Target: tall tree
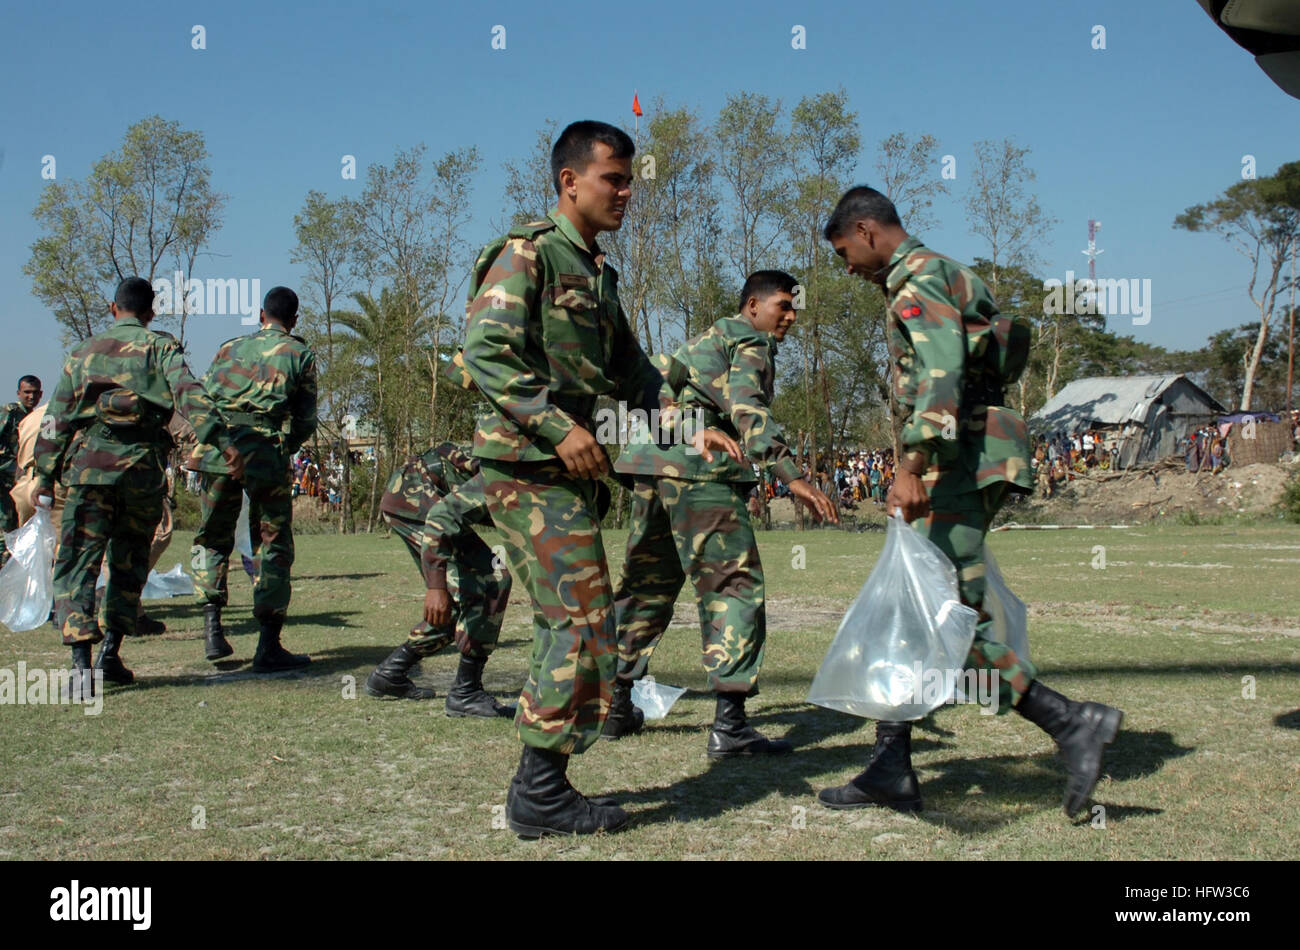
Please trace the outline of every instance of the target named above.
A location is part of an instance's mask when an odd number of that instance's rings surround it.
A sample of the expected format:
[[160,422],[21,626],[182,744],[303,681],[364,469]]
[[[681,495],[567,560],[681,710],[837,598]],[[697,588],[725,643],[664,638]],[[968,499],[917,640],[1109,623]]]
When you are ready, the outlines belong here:
[[1044,213],[1027,186],[1036,179],[1036,174],[1026,161],[1031,149],[1018,147],[1010,139],[997,142],[987,140],[974,143],[975,161],[965,202],[971,232],[985,241],[989,249],[987,279],[995,299],[1001,300],[1000,285],[1002,271],[1010,266],[1031,270],[1039,263],[1036,248],[1042,244],[1047,231],[1057,221]]
[[332,439],[343,459],[340,529],[347,532],[355,530],[351,493],[351,457],[345,431],[347,417],[354,411],[360,380],[357,361],[347,341],[336,339],[335,316],[337,302],[354,287],[355,277],[350,265],[355,251],[354,228],[346,201],[331,201],[321,192],[313,190],[307,194],[302,210],[293,217],[297,243],[291,254],[291,262],[304,265],[303,297],[307,305],[303,312],[302,331],[317,355],[320,413]]
[[881,179],[880,190],[893,200],[905,229],[913,233],[922,233],[935,225],[936,219],[932,211],[933,200],[949,191],[941,176],[935,174],[938,141],[933,135],[923,134],[913,138],[902,132],[896,132],[879,142],[875,167]]
[[185,265],[182,279],[189,280],[194,263],[219,227],[226,196],[212,190],[207,150],[201,133],[184,130],[179,123],[155,115],[129,126],[119,150],[97,161],[86,181],[48,185],[33,213],[44,234],[35,242],[24,272],[33,279],[33,293],[54,311],[66,342],[83,340],[109,325],[107,303],[117,282],[131,275],[153,281],[164,261],[174,260]]
[[1300,238],[1300,161],[1283,164],[1273,176],[1241,181],[1229,186],[1220,197],[1210,202],[1192,206],[1176,217],[1173,227],[1190,231],[1218,233],[1249,261],[1251,270],[1247,288],[1248,296],[1259,312],[1259,321],[1254,340],[1246,361],[1240,408],[1247,411],[1253,407],[1256,377],[1265,356],[1271,321],[1279,305],[1279,294],[1287,285],[1283,276],[1283,266],[1291,253],[1292,242]]

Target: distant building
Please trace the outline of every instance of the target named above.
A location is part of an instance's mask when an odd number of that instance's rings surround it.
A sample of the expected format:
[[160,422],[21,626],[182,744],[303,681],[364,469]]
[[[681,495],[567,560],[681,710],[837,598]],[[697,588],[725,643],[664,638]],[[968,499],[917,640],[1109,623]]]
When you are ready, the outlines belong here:
[[1215,422],[1227,410],[1183,374],[1171,375],[1120,377],[1097,377],[1072,381],[1054,396],[1029,420],[1029,430],[1035,435],[1047,437],[1060,433],[1068,435],[1089,430],[1104,432],[1107,442],[1116,442],[1116,467],[1125,468],[1151,463],[1179,453],[1181,440],[1196,429]]

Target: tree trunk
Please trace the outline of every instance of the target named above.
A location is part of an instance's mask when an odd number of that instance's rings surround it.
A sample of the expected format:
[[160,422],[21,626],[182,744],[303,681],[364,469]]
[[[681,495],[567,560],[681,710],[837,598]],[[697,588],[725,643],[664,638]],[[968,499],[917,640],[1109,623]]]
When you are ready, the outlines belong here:
[[375,455],[374,469],[367,521],[367,533],[373,533],[374,521],[376,508],[377,488],[380,478],[380,464],[381,460],[380,447],[380,431],[382,427],[383,409],[383,389],[382,370],[377,375],[377,409],[376,416],[380,423],[376,424],[374,441]]

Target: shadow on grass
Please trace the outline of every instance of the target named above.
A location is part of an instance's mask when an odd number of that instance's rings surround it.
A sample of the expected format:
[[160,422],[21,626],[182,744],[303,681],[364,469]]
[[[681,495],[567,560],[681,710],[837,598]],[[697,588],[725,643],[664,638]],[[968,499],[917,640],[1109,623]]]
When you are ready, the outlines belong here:
[[1274,724],[1281,728],[1296,729],[1300,729],[1300,709],[1286,713],[1280,714],[1274,719]]
[[354,573],[312,574],[297,574],[293,575],[293,580],[358,580],[386,576],[385,572],[358,572]]
[[[785,797],[812,798],[820,788],[846,780],[865,766],[870,754],[871,742],[837,747],[807,747],[826,736],[858,728],[860,721],[828,711],[810,713],[803,707],[783,713],[779,709],[750,718],[773,723],[793,718],[794,726],[786,736],[797,744],[794,755],[771,758],[747,757],[710,762],[707,772],[669,785],[616,794],[621,801],[654,806],[633,815],[636,824],[651,824],[712,818],[752,804],[776,792]],[[1052,753],[1027,756],[1006,755],[974,759],[956,758],[922,765],[922,792],[927,808],[918,818],[965,835],[980,835],[1023,819],[1023,804],[1059,809],[1065,782],[1065,771]],[[1117,782],[1157,773],[1167,761],[1191,753],[1192,748],[1179,746],[1168,732],[1137,733],[1124,731],[1107,750],[1105,774]],[[1107,805],[1107,822],[1157,814],[1162,810],[1129,805]],[[913,752],[919,754],[946,747],[944,743],[917,737],[913,742]],[[827,779],[828,773],[842,773],[838,779]],[[864,738],[873,738],[873,733],[864,730]]]

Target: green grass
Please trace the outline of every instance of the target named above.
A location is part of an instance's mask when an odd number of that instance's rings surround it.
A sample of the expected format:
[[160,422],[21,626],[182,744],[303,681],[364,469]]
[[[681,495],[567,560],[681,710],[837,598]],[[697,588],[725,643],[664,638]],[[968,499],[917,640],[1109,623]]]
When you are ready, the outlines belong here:
[[[859,771],[871,745],[869,725],[802,701],[843,613],[881,550],[882,532],[770,532],[760,537],[769,590],[769,638],[761,695],[749,702],[756,725],[799,746],[793,757],[712,763],[703,754],[713,700],[704,690],[694,603],[683,601],[651,669],[659,681],[692,688],[668,716],[641,736],[598,745],[571,765],[573,783],[588,793],[616,793],[633,816],[631,829],[618,835],[527,843],[493,824],[520,751],[511,723],[445,718],[441,703],[373,701],[360,689],[365,674],[404,638],[422,600],[411,560],[396,537],[315,535],[298,538],[298,571],[286,644],[315,658],[305,675],[262,678],[247,672],[256,637],[247,578],[234,578],[228,623],[237,654],[219,670],[202,658],[201,613],[194,600],[151,602],[151,613],[169,625],[164,637],[128,641],[122,653],[139,678],[136,686],[110,689],[102,715],[87,718],[78,707],[0,706],[0,856],[15,858],[904,858],[1135,859],[1290,858],[1300,849],[1300,812],[1293,808],[1300,772],[1300,624],[1295,613],[1300,530],[1274,526],[1146,526],[1125,531],[1009,531],[991,537],[1007,581],[1031,607],[1031,643],[1045,682],[1069,695],[1113,703],[1128,713],[1095,799],[1105,807],[1105,828],[1069,821],[1059,809],[1064,777],[1048,738],[1018,716],[985,717],[968,707],[943,710],[914,735],[926,811],[912,818],[877,809],[833,813],[818,806],[814,793]],[[503,697],[519,689],[529,660],[530,610],[517,589],[485,681]],[[47,627],[27,633],[0,632],[0,666],[64,666],[68,652]],[[426,659],[421,680],[444,694],[453,677],[455,656]],[[178,534],[161,567],[187,559],[191,536]],[[605,535],[617,579],[624,533]],[[795,544],[806,545],[806,569],[791,567]],[[1255,699],[1242,698],[1246,676],[1254,677]]]

